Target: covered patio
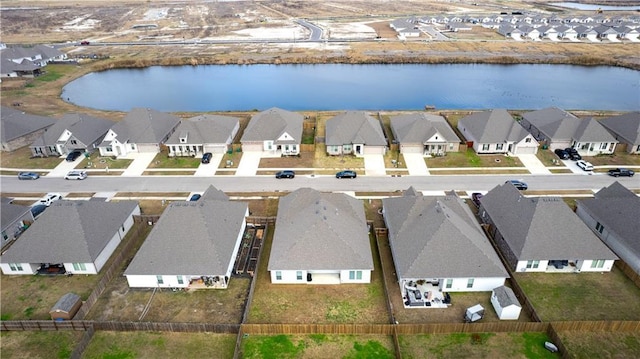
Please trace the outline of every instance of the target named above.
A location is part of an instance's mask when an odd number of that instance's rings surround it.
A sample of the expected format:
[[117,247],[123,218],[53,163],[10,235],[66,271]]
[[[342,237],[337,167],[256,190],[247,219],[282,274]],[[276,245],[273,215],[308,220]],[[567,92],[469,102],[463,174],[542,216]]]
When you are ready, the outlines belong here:
[[425,307],[428,308],[448,308],[451,304],[451,299],[448,293],[441,291],[440,286],[440,280],[434,280],[430,281],[420,280],[415,281],[411,280],[403,280],[401,284],[401,289],[403,296],[403,303],[405,308]]

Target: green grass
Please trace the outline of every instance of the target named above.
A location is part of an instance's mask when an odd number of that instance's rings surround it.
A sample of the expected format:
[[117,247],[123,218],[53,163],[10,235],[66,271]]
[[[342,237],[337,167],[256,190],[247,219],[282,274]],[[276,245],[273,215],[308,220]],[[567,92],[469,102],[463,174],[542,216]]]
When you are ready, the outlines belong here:
[[242,342],[242,358],[257,359],[304,358],[329,358],[362,359],[366,358],[377,359],[394,359],[393,345],[390,337],[382,336],[370,336],[313,334],[306,336],[277,335],[273,336],[246,335]]
[[623,332],[559,332],[558,334],[569,354],[569,358],[640,358],[640,333],[636,332],[625,333]]
[[640,320],[640,288],[637,287],[615,266],[611,272],[599,273],[582,272],[577,274],[573,273],[516,273],[515,278],[521,286],[538,314],[543,321],[566,320]]
[[64,359],[69,358],[75,346],[84,332],[78,331],[12,331],[6,332],[4,331],[0,333],[0,349],[3,358],[55,358]]
[[545,333],[462,333],[411,335],[399,336],[399,342],[403,358],[411,359],[426,358],[517,358],[546,359],[560,358],[559,354],[550,352],[545,349],[543,343],[549,339]]
[[225,334],[200,333],[140,332],[117,332],[97,331],[85,352],[83,358],[123,359],[136,358],[232,358],[235,345],[235,335]]
[[164,152],[162,152],[157,154],[153,161],[149,164],[148,168],[197,168],[200,164],[201,159],[192,157],[170,157]]

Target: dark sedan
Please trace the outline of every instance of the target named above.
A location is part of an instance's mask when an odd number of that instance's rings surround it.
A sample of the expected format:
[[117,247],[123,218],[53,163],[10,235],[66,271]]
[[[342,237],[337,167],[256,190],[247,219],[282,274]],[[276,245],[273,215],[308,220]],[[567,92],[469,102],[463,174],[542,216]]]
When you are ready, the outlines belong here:
[[37,173],[33,172],[20,172],[18,175],[19,180],[35,180],[39,178],[41,176]]
[[569,153],[566,151],[562,149],[557,149],[553,152],[562,160],[570,159],[569,158]]
[[336,178],[356,178],[357,176],[356,172],[351,170],[345,170],[336,173]]
[[65,161],[72,162],[74,161],[82,155],[83,151],[79,150],[74,150],[68,154]]
[[508,180],[510,181],[506,181],[506,183],[510,183],[514,185],[518,190],[526,190],[528,189],[528,185],[525,183],[521,181],[517,180]]
[[282,170],[284,171],[280,171],[275,174],[275,178],[281,179],[282,178],[293,179],[295,176],[295,172],[291,170]]
[[212,158],[212,153],[208,152],[207,152],[203,154],[201,161],[202,164],[209,164]]

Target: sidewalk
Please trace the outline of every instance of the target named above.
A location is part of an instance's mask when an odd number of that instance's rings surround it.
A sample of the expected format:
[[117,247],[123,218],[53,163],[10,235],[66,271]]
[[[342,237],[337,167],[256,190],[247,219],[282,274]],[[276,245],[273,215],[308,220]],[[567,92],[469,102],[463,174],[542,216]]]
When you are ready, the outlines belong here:
[[134,159],[133,161],[128,167],[122,174],[121,176],[129,177],[136,176],[141,176],[153,160],[158,153],[132,153],[122,158]]
[[69,171],[74,170],[77,165],[84,159],[84,156],[80,156],[75,161],[69,162],[62,158],[62,161],[53,169],[45,176],[50,177],[64,177]]

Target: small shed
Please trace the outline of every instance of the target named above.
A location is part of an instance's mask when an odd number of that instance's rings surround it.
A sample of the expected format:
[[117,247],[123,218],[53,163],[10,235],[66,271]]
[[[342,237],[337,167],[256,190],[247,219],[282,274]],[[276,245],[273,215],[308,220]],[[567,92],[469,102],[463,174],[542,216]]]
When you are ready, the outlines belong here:
[[505,286],[501,286],[493,289],[491,297],[491,302],[500,320],[516,320],[518,319],[522,308],[512,289]]
[[52,320],[71,320],[75,315],[78,311],[82,305],[81,297],[73,293],[67,293],[61,297],[49,312]]

